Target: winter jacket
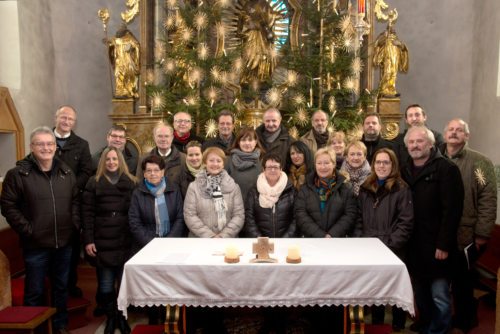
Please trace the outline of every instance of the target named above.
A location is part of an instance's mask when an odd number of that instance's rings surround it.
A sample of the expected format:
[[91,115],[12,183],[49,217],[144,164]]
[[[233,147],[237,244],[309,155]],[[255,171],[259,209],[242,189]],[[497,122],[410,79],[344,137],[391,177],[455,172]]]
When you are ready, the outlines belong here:
[[[155,198],[147,188],[144,182],[140,182],[132,195],[130,206],[128,214],[130,229],[133,239],[133,249],[135,253],[156,237],[155,202]],[[170,231],[166,237],[184,237],[186,232],[183,213],[183,201],[180,191],[177,186],[167,179],[166,182],[166,188],[164,194],[168,210],[170,225]]]
[[232,159],[231,154],[226,160],[225,168],[227,172],[231,177],[238,185],[241,191],[243,203],[246,203],[247,196],[249,191],[252,187],[256,185],[257,179],[261,172],[262,172],[262,168],[260,160],[254,165],[247,168],[240,166],[235,165]]
[[457,235],[458,248],[462,251],[464,247],[473,242],[476,236],[483,238],[489,238],[496,221],[497,213],[497,186],[495,173],[493,164],[487,157],[476,151],[471,149],[466,145],[456,154],[449,158],[457,165],[460,170],[465,192],[463,213],[460,222]]
[[184,163],[181,169],[177,183],[180,189],[182,196],[182,197],[184,201],[189,185],[195,180],[195,176],[192,175],[188,169],[185,163]]
[[259,203],[259,193],[256,185],[249,191],[245,205],[245,223],[243,231],[243,236],[248,237],[259,237],[261,236],[273,238],[287,238],[296,237],[296,224],[294,216],[294,202],[296,194],[296,190],[289,180],[278,200],[273,208],[262,208]]
[[189,137],[187,141],[185,142],[180,141],[174,134],[174,137],[172,142],[172,146],[177,148],[178,151],[184,153],[186,153],[186,145],[191,141],[197,141],[201,144],[205,143],[204,142],[204,139],[196,135],[192,132],[191,132]]
[[306,144],[306,145],[310,150],[313,156],[315,156],[314,155],[318,149],[318,146],[313,132],[313,128],[309,131],[300,138],[300,142],[301,141]]
[[135,183],[123,173],[116,184],[110,183],[106,177],[102,176],[97,183],[95,177],[90,178],[83,193],[82,206],[83,239],[84,245],[95,244],[97,251],[97,266],[121,266],[127,261],[131,254],[131,235],[128,220],[128,210],[132,193],[135,187]]
[[215,209],[214,200],[205,192],[207,180],[207,176],[205,171],[201,171],[197,176],[194,182],[189,185],[184,204],[184,215],[186,223],[190,231],[189,237],[201,237],[210,238],[219,235],[222,237],[230,238],[237,237],[244,224],[244,208],[240,188],[228,174],[223,170],[221,189],[226,206],[226,223],[222,230],[219,230],[217,224],[217,213]]
[[75,134],[72,130],[71,133],[63,147],[57,146],[56,156],[70,167],[76,176],[78,190],[83,191],[88,180],[92,173],[92,161],[88,142]]
[[396,145],[391,142],[384,139],[383,139],[381,135],[379,135],[377,139],[373,141],[370,141],[366,140],[364,135],[363,134],[361,141],[366,145],[367,149],[366,159],[371,166],[373,157],[376,151],[382,148],[386,148],[390,149],[397,155],[399,160],[399,151],[397,145]]
[[[458,225],[462,215],[464,192],[463,185],[459,169],[454,163],[442,156],[440,152],[432,148],[430,157],[418,174],[413,175],[412,168],[412,162],[403,166],[401,176],[411,188],[414,207],[414,229],[408,245],[407,261],[410,274],[416,277],[433,279],[443,277],[450,277],[452,257],[455,250]],[[435,255],[436,249],[448,252],[450,256],[445,260],[436,260]]]
[[313,172],[306,176],[306,183],[301,188],[295,201],[294,210],[297,227],[300,233],[306,237],[324,238],[327,233],[333,237],[345,237],[353,232],[358,214],[357,203],[353,193],[351,184],[347,182],[344,176],[337,172],[336,176],[337,180],[332,192],[327,201],[323,214],[320,210],[320,199],[315,186],[314,181],[317,173]]
[[403,259],[405,254],[406,246],[411,234],[413,227],[413,206],[410,188],[403,182],[396,182],[389,191],[384,186],[373,189],[371,184],[365,182],[360,188],[358,199],[360,213],[354,235],[356,237],[374,237],[378,238],[397,255]]
[[16,163],[16,167],[8,171],[4,179],[0,204],[2,212],[10,226],[19,234],[22,245],[25,249],[59,248],[68,245],[80,227],[80,210],[79,195],[74,174],[70,167],[58,159],[54,157],[52,170],[48,173],[43,172],[31,154]]
[[266,142],[264,135],[265,129],[264,124],[262,124],[256,128],[256,132],[258,137],[266,152],[267,153],[273,152],[281,156],[283,163],[287,161],[286,159],[288,154],[290,145],[294,140],[289,134],[287,129],[282,123],[280,126],[280,133],[275,141],[270,143]]
[[231,140],[228,144],[219,136],[216,137],[205,141],[202,146],[202,151],[205,151],[207,148],[212,147],[216,147],[220,148],[224,151],[227,156],[233,144],[235,139],[235,135],[232,135]]
[[[182,166],[184,166],[185,162],[186,155],[178,150],[175,146],[171,145],[171,153],[166,157],[162,157],[166,164],[165,173],[165,177],[173,183],[178,183],[180,177]],[[157,147],[154,147],[148,154],[141,156],[138,163],[136,175],[139,180],[141,180],[145,177],[142,169],[142,162],[147,156],[154,155],[161,156],[158,151]]]

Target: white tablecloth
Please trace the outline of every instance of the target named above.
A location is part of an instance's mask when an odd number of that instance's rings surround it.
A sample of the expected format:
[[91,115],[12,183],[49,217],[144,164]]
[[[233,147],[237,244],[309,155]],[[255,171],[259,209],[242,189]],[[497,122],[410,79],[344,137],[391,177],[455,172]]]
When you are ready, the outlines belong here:
[[[253,306],[373,305],[386,304],[397,305],[413,315],[414,311],[412,287],[406,266],[379,240],[374,238],[324,239],[271,239],[274,244],[274,253],[270,256],[279,260],[276,264],[248,263],[255,256],[252,252],[252,245],[257,239],[158,238],[153,240],[125,264],[118,300],[118,308],[126,314],[127,306],[175,305],[220,307]],[[243,253],[238,264],[225,264],[223,253],[228,244],[236,245]],[[299,264],[287,264],[286,259],[288,248],[292,244],[299,245],[303,261]]]

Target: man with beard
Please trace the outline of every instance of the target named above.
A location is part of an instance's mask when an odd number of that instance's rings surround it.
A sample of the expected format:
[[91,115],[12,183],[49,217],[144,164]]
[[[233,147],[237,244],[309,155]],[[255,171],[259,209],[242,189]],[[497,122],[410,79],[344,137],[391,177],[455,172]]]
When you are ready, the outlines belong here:
[[[473,292],[474,285],[473,274],[474,263],[485,248],[496,220],[497,210],[497,184],[493,164],[486,156],[468,147],[470,131],[467,123],[461,119],[451,119],[445,129],[445,138],[446,144],[442,146],[444,155],[451,159],[457,165],[460,170],[465,189],[464,208],[458,229],[457,238],[458,254],[456,259],[454,276],[452,280],[452,289],[455,311],[453,325],[455,327],[453,333],[466,333],[477,325],[477,301],[474,297]],[[464,248],[469,256],[467,258]]]
[[293,139],[289,135],[287,128],[281,124],[282,118],[279,110],[275,108],[270,108],[263,114],[263,123],[255,130],[260,141],[263,145],[266,153],[275,152],[282,157],[282,161],[286,161],[286,156],[287,156],[289,147]]
[[[414,126],[426,126],[427,115],[424,109],[418,104],[412,104],[407,107],[405,113],[405,119],[407,127],[410,128]],[[393,139],[394,149],[397,150],[398,158],[401,164],[405,164],[409,157],[408,151],[405,145],[404,140],[406,134],[408,130],[407,128],[403,133],[398,134],[398,136]],[[434,130],[431,130],[434,136],[435,140],[435,148],[438,148],[445,143],[442,135],[438,132]]]
[[414,229],[408,245],[407,264],[413,282],[416,302],[420,315],[420,333],[447,333],[451,328],[452,307],[449,289],[452,266],[452,257],[455,253],[457,229],[461,218],[464,196],[464,189],[459,169],[455,164],[445,157],[434,147],[435,141],[433,133],[425,126],[413,126],[407,131],[404,140],[411,158],[402,168],[401,175],[410,187],[412,191],[414,207]]
[[316,110],[313,114],[311,118],[312,129],[299,139],[303,142],[308,146],[314,156],[316,151],[320,148],[325,147],[329,137],[329,134],[327,130],[328,122],[328,116],[325,112],[321,110]]
[[218,122],[218,137],[205,141],[202,146],[203,151],[209,147],[218,147],[222,149],[227,155],[229,152],[229,150],[233,144],[235,137],[233,133],[234,127],[234,116],[229,110],[224,110],[219,113],[217,120]]
[[388,148],[394,151],[394,152],[398,157],[399,160],[398,151],[393,147],[392,143],[382,138],[381,133],[382,126],[382,122],[380,117],[378,113],[374,112],[369,113],[365,114],[363,124],[363,135],[361,140],[365,145],[367,149],[367,153],[366,158],[371,165],[372,159],[376,151],[382,148]]

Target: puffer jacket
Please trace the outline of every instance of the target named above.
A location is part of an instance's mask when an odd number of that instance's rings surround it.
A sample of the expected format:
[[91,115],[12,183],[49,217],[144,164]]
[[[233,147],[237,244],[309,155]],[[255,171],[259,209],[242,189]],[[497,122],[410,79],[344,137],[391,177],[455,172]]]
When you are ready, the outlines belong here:
[[298,229],[301,234],[306,237],[324,238],[327,233],[333,237],[345,237],[352,233],[354,229],[358,214],[357,202],[354,196],[351,184],[347,182],[344,176],[339,173],[336,174],[337,181],[332,193],[327,200],[323,214],[320,210],[320,199],[315,187],[314,182],[316,174],[313,172],[306,176],[306,183],[301,188],[295,201],[294,211]]
[[216,235],[223,237],[230,238],[237,237],[244,224],[245,213],[240,188],[228,174],[225,170],[221,171],[222,175],[221,188],[222,193],[226,206],[226,225],[219,231],[217,221],[217,214],[213,200],[205,191],[207,180],[207,175],[205,170],[201,170],[198,174],[194,182],[190,184],[185,198],[184,211],[184,217],[187,225],[190,231],[189,237],[201,237],[210,238]]
[[413,227],[413,207],[411,191],[407,185],[402,181],[394,184],[389,191],[384,187],[379,187],[375,190],[366,182],[361,186],[358,198],[360,213],[355,232],[353,237],[374,237],[378,238],[400,258],[404,259],[405,252],[407,243],[411,235]]
[[245,205],[245,224],[243,230],[243,236],[248,237],[261,237],[261,236],[273,238],[290,238],[296,236],[296,224],[294,216],[294,203],[296,191],[291,182],[289,180],[286,186],[273,208],[262,208],[259,203],[259,193],[256,185],[249,191]]
[[79,195],[74,174],[70,167],[58,159],[54,157],[52,169],[49,176],[40,169],[31,153],[25,158],[17,162],[15,167],[7,172],[2,187],[2,193],[0,202],[2,213],[11,227],[19,234],[22,245],[25,249],[58,248],[68,245],[80,227],[80,210]]
[[[156,237],[155,202],[155,198],[147,188],[144,182],[140,182],[132,195],[130,207],[128,212],[129,224],[133,239],[133,249],[134,253],[139,250]],[[182,197],[177,185],[172,183],[167,178],[166,183],[166,188],[164,194],[167,206],[171,229],[166,237],[181,237],[185,236],[186,227],[185,226],[183,212],[183,202]]]
[[128,222],[128,209],[130,205],[131,194],[135,187],[135,183],[123,173],[116,184],[112,184],[103,176],[97,181],[94,176],[89,180],[83,193],[82,207],[83,237],[84,245],[95,243],[97,251],[97,266],[121,266],[127,261],[131,254],[131,237],[130,228]]

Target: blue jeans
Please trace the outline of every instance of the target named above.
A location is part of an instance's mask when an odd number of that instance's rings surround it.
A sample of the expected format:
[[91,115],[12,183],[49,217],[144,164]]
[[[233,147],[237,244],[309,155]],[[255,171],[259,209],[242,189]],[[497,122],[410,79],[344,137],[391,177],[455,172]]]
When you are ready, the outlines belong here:
[[57,311],[53,318],[53,325],[56,330],[66,327],[68,323],[67,302],[68,293],[67,288],[72,250],[71,245],[55,249],[24,249],[23,251],[26,271],[24,293],[24,304],[27,306],[41,306],[45,304],[44,298],[45,286],[44,287],[45,278],[48,274],[50,280],[52,295],[53,306],[56,307]]
[[434,279],[415,279],[414,284],[416,302],[422,324],[421,333],[436,334],[441,333],[446,334],[451,329],[452,309],[452,301],[450,291],[450,284],[448,280],[444,278],[438,278]]
[[[115,294],[119,287],[123,273],[123,266],[106,267],[102,267],[98,266],[96,269],[98,282],[98,290],[101,295],[110,294]],[[117,288],[115,288],[115,283],[116,285]]]

